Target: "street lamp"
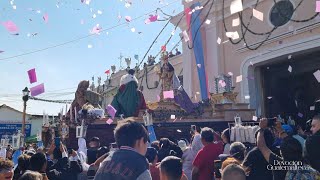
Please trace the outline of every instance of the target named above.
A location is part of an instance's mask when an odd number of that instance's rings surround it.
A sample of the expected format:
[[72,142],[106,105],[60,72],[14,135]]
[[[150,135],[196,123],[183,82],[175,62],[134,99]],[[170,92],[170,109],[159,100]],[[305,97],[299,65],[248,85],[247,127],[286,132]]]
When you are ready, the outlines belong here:
[[24,102],[23,111],[22,127],[22,137],[25,137],[25,124],[26,114],[26,110],[27,102],[29,98],[29,94],[30,92],[28,88],[26,87],[22,90],[23,96],[22,98]]

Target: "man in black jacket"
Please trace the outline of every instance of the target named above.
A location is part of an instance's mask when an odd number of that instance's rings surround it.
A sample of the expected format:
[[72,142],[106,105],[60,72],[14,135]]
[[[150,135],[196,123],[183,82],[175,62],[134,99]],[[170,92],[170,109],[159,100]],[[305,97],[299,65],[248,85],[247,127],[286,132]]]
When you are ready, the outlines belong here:
[[101,163],[100,167],[96,173],[95,180],[102,180],[106,179],[119,180],[134,180],[132,179],[141,180],[151,180],[151,177],[149,169],[149,165],[147,160],[145,156],[147,149],[148,132],[143,125],[131,119],[127,119],[119,122],[117,126],[114,131],[115,140],[119,148],[120,149],[110,153],[110,155]]
[[77,180],[77,175],[83,171],[81,163],[75,151],[73,149],[72,152],[69,158],[68,159],[68,154],[66,151],[65,147],[61,144],[59,150],[58,148],[54,148],[53,155],[53,160],[48,162],[48,164],[47,175],[50,180]]

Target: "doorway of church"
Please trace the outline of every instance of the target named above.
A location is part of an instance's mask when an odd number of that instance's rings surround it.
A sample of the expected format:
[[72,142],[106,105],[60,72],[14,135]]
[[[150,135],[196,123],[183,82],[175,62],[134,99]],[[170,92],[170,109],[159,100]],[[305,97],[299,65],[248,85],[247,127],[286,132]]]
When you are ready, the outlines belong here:
[[315,77],[313,73],[320,69],[320,51],[316,51],[308,54],[304,53],[280,60],[267,65],[261,66],[260,68],[262,88],[264,96],[264,102],[265,115],[268,117],[275,117],[280,115],[286,119],[290,117],[296,121],[300,126],[305,127],[305,122],[310,119],[316,114],[320,113],[320,103],[315,102],[320,99],[320,84]]

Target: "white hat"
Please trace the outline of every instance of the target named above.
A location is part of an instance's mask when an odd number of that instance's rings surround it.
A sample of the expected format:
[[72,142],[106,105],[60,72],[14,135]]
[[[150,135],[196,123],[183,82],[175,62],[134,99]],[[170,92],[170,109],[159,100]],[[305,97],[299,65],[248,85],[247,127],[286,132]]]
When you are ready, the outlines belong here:
[[178,140],[178,146],[182,149],[180,150],[185,151],[187,148],[186,142],[184,140],[180,140],[179,142]]
[[132,81],[135,81],[138,85],[138,80],[137,79],[134,75],[128,74],[124,75],[123,75],[120,80],[120,86],[124,84],[126,84]]

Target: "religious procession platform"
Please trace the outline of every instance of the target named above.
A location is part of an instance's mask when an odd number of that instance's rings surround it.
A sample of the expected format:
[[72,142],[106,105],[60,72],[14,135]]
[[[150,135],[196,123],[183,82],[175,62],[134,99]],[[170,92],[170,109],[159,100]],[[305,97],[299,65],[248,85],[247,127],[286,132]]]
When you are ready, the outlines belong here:
[[[152,113],[153,125],[157,139],[164,137],[168,137],[169,139],[176,140],[183,138],[191,138],[190,131],[191,125],[195,125],[198,127],[210,127],[219,132],[227,128],[229,122],[234,122],[234,117],[236,116],[240,117],[244,121],[250,121],[255,114],[255,110],[249,108],[247,103],[236,103],[235,100],[236,95],[231,93],[227,95],[231,102],[222,104],[218,103],[220,99],[225,98],[219,94],[212,94],[211,101],[206,104],[204,103],[198,111],[190,114],[186,114],[185,111],[172,101],[161,101],[157,103],[149,103],[148,106]],[[103,119],[96,120],[92,123],[88,125],[87,129],[86,138],[90,138],[96,136],[100,138],[102,144],[107,145],[110,143],[114,142],[114,138],[113,131],[116,125],[122,119],[116,118],[110,125],[105,122],[109,119],[107,118],[101,118]],[[70,128],[68,141],[71,146],[76,146],[77,141],[75,141],[75,128]],[[143,116],[145,112],[141,110],[138,117],[132,117],[138,122],[144,124]]]

